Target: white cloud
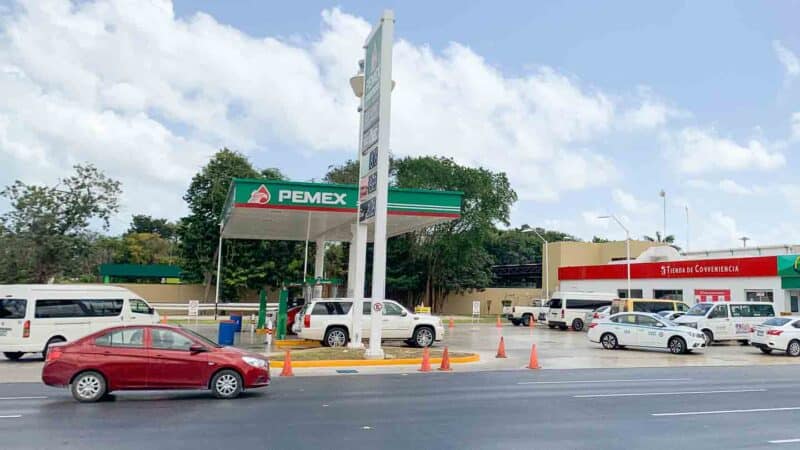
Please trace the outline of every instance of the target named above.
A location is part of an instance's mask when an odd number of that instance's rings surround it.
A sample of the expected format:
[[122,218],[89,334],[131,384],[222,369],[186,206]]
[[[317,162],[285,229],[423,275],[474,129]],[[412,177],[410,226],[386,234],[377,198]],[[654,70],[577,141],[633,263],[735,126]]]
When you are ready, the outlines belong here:
[[[186,19],[176,18],[170,1],[129,2],[120,0],[75,3],[65,0],[25,2],[0,14],[0,155],[6,162],[0,184],[15,178],[51,180],[76,162],[92,161],[125,184],[127,210],[148,213],[170,212],[173,217],[185,212],[181,196],[191,176],[218,147],[224,146],[269,156],[273,148],[300,148],[306,157],[316,156],[336,162],[352,154],[357,141],[357,103],[346,80],[353,74],[371,23],[336,9],[323,11],[321,32],[310,39],[255,38],[200,12]],[[555,200],[564,192],[606,185],[620,177],[615,162],[597,152],[592,145],[610,133],[659,127],[672,117],[671,110],[649,94],[624,104],[573,77],[544,66],[515,78],[502,73],[464,44],[452,43],[440,51],[399,39],[394,50],[394,77],[398,83],[392,99],[392,151],[398,155],[445,155],[464,163],[506,171],[522,198]],[[145,181],[149,189],[134,189]]]
[[666,156],[671,159],[680,171],[692,174],[716,171],[758,170],[770,170],[785,166],[786,160],[782,153],[771,150],[767,144],[752,138],[746,145],[742,145],[732,140],[717,136],[715,129],[685,128],[679,132],[663,135],[667,149]]
[[800,112],[794,112],[791,117],[791,140],[800,140]]
[[722,191],[727,193],[745,195],[752,194],[753,190],[745,187],[739,184],[732,180],[728,179],[720,180],[719,186]]
[[773,43],[773,48],[780,62],[784,67],[787,77],[794,77],[800,75],[800,60],[796,54],[786,47],[779,41],[775,40]]
[[632,213],[651,213],[657,209],[657,205],[655,203],[638,200],[635,196],[621,189],[617,188],[612,190],[612,198],[614,202],[621,207],[624,211]]
[[690,187],[710,191],[714,191],[736,195],[761,195],[766,194],[770,189],[766,186],[761,186],[757,185],[745,186],[731,179],[723,179],[715,183],[706,180],[698,179],[691,179],[686,184]]

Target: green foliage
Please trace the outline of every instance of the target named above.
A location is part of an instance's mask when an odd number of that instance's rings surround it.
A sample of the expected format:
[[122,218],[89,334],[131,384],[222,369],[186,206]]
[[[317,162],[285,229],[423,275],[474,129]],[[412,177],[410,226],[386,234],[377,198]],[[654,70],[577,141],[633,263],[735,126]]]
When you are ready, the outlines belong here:
[[[232,178],[256,178],[285,179],[277,168],[257,171],[243,155],[228,149],[221,149],[194,177],[184,198],[191,214],[181,220],[177,233],[180,240],[179,247],[182,267],[187,281],[204,282],[209,288],[216,275],[217,252],[222,212]],[[266,285],[275,286],[288,279],[300,279],[302,270],[302,245],[294,242],[239,240],[225,240],[223,246],[222,299],[234,300],[240,297],[243,289],[256,289]]]
[[110,219],[118,210],[118,198],[121,191],[119,182],[109,178],[91,164],[74,166],[75,175],[59,180],[55,186],[28,185],[18,180],[0,192],[0,196],[7,198],[11,205],[11,210],[1,216],[3,242],[16,252],[9,262],[5,257],[0,270],[4,277],[2,282],[47,282],[58,276],[69,276],[74,273],[74,264],[77,258],[88,253],[94,237],[89,230],[90,223],[98,221],[103,229],[108,229]]
[[154,218],[148,215],[133,215],[130,227],[126,234],[137,233],[142,233],[155,234],[167,240],[171,239],[175,236],[177,225],[162,218]]

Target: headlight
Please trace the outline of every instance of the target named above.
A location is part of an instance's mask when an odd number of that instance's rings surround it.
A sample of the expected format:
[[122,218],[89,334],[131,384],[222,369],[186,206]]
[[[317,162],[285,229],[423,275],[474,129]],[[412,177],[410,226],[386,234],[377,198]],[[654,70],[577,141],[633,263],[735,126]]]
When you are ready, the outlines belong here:
[[694,323],[686,323],[682,324],[682,325],[697,329],[697,324],[696,322]]
[[257,368],[264,368],[264,369],[268,368],[268,362],[265,360],[257,358],[246,356],[242,357],[242,359],[247,364]]

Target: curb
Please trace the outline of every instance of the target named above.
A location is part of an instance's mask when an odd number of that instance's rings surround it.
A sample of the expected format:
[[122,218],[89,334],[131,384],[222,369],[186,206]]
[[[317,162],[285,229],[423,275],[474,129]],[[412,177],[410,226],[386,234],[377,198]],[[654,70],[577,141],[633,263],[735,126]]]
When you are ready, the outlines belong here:
[[[292,368],[314,368],[337,367],[350,367],[354,366],[365,367],[363,366],[371,367],[410,365],[416,365],[421,364],[423,358],[405,358],[401,359],[367,360],[331,360],[309,361],[291,361]],[[450,357],[450,363],[470,363],[480,361],[480,356],[476,353],[467,356],[455,357]],[[270,361],[270,368],[283,368],[283,361]],[[431,363],[441,363],[441,357],[429,359]]]
[[274,345],[279,348],[292,348],[294,347],[303,349],[312,348],[317,348],[321,347],[321,343],[319,341],[307,340],[303,340],[289,339],[287,340],[277,340],[273,341]]

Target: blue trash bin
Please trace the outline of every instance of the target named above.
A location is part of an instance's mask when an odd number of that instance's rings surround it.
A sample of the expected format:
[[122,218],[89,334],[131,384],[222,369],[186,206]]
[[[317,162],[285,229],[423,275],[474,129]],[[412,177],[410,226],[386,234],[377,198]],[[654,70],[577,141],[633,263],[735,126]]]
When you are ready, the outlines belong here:
[[242,324],[243,316],[240,314],[231,314],[230,316],[230,320],[235,322],[236,324],[236,332],[241,332],[242,328]]
[[234,345],[234,341],[236,329],[236,323],[233,321],[227,320],[229,321],[223,321],[219,323],[218,336],[218,343],[223,346],[227,345],[230,346]]

